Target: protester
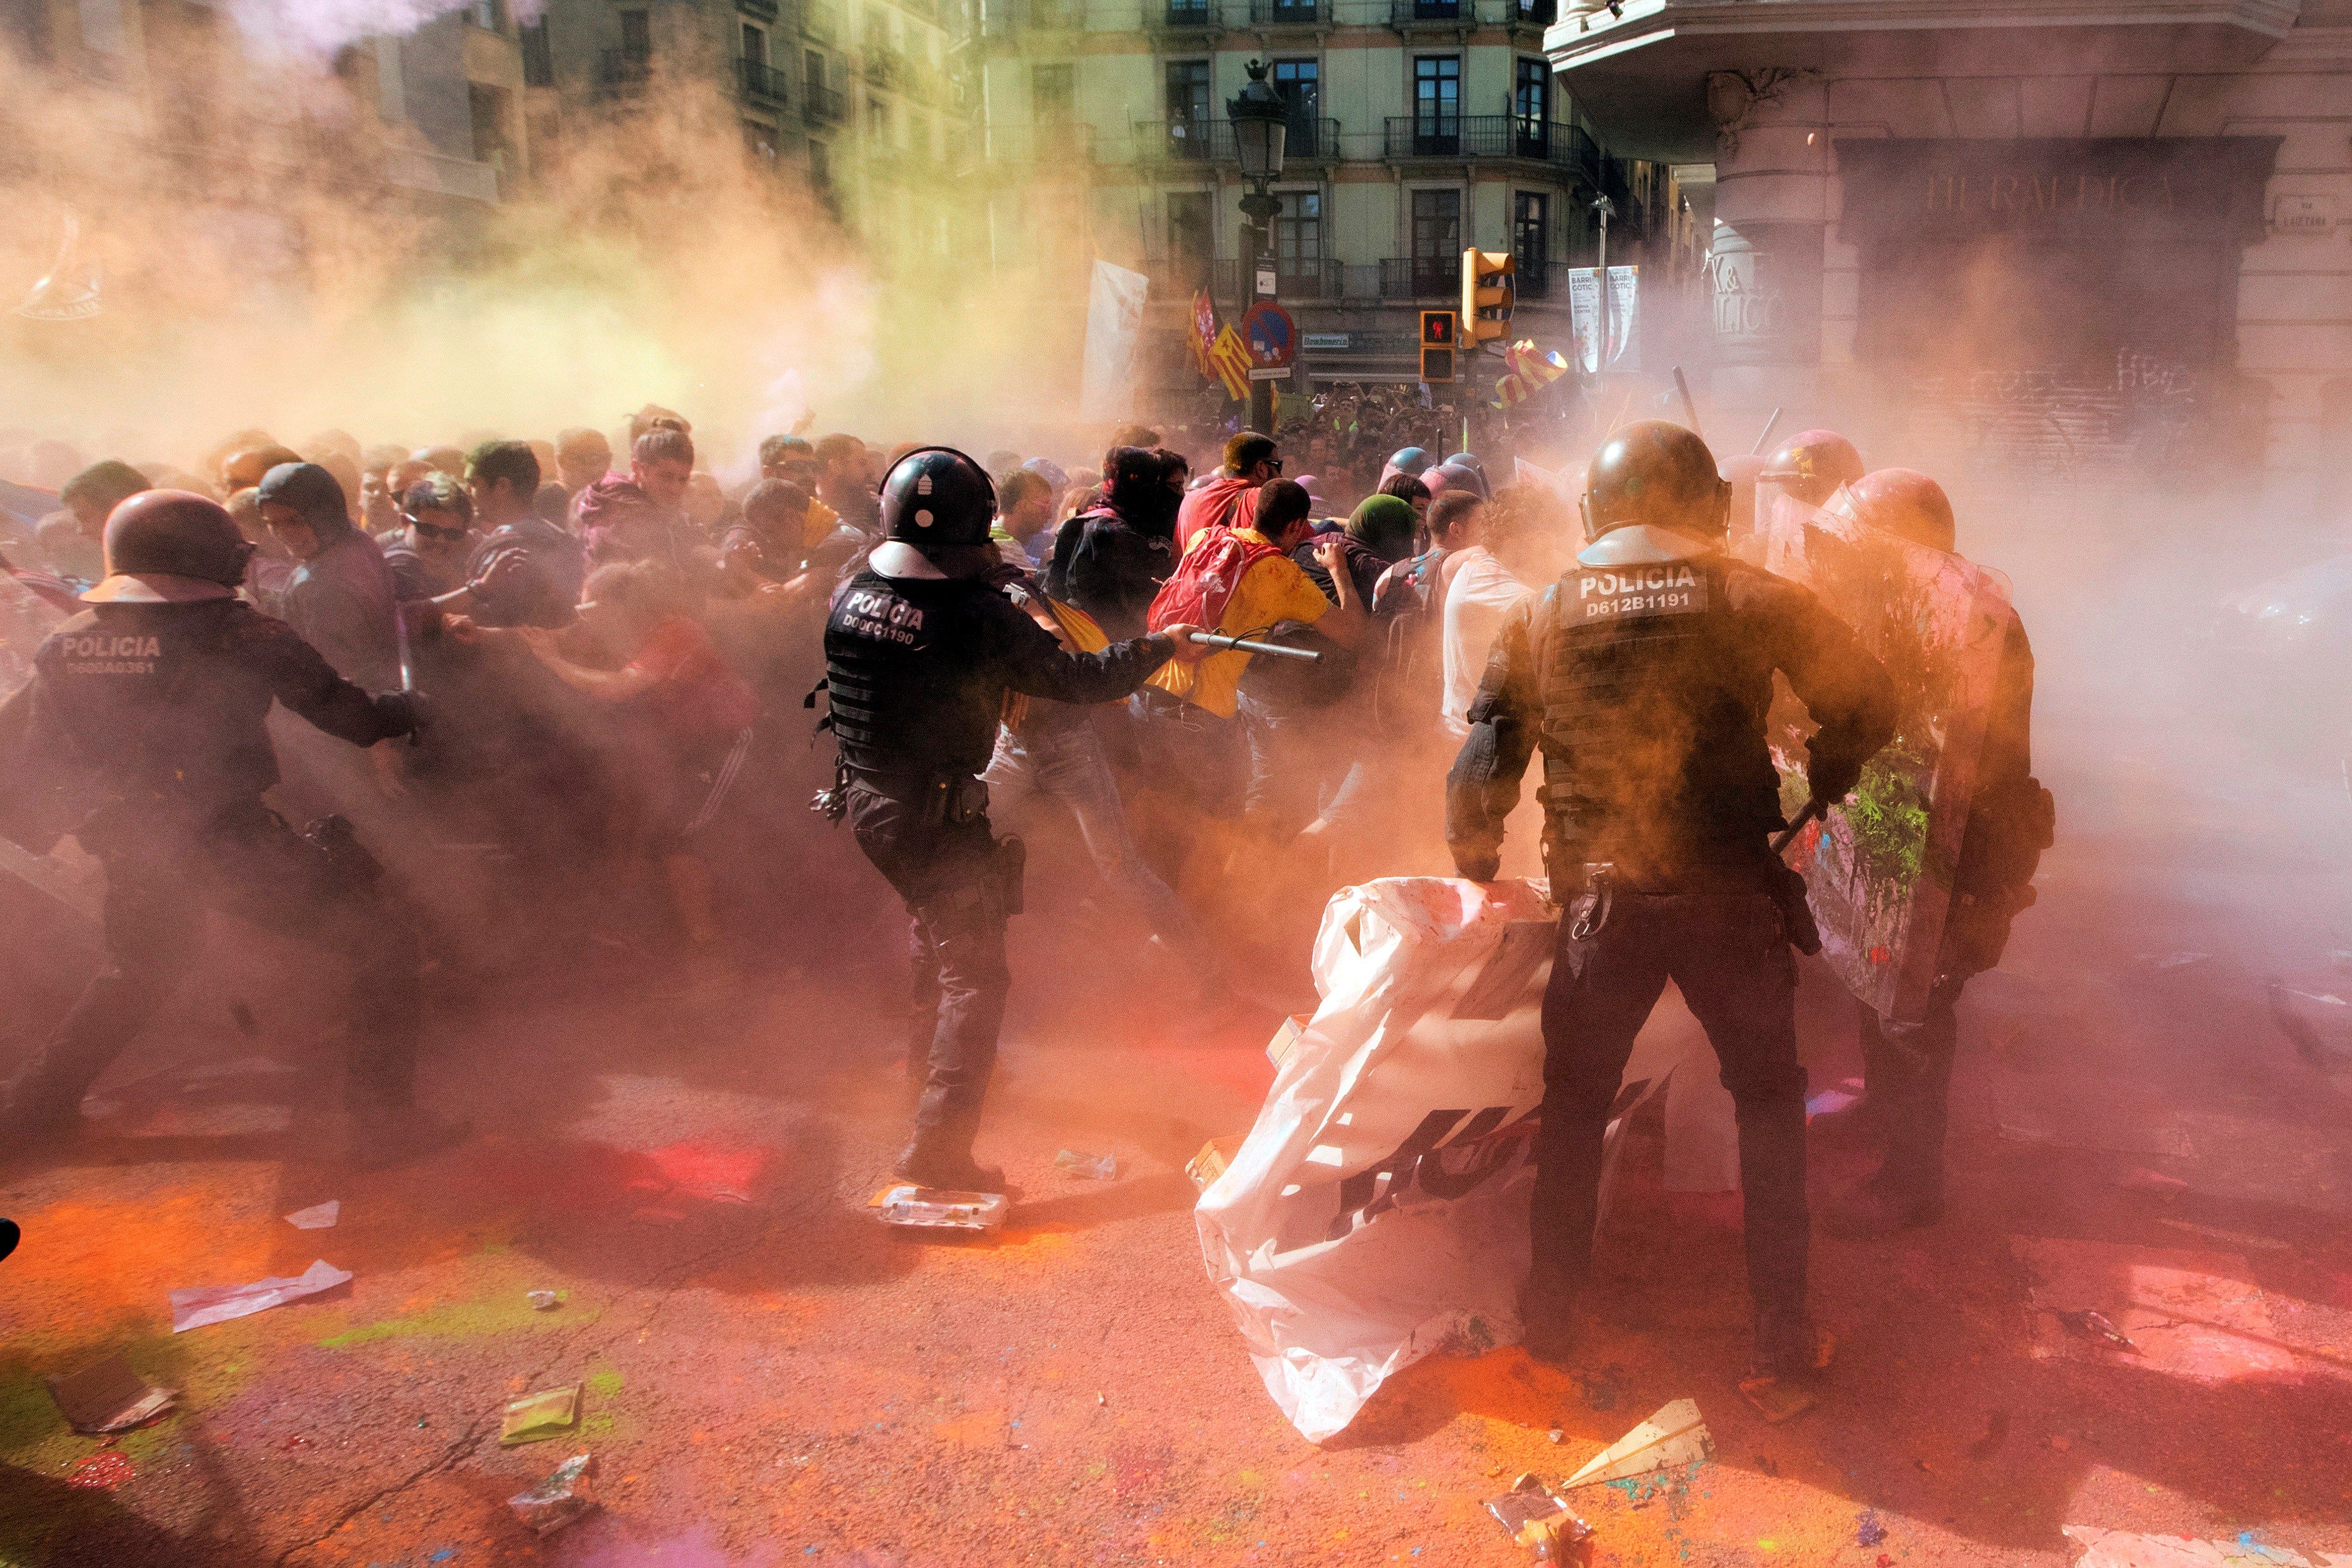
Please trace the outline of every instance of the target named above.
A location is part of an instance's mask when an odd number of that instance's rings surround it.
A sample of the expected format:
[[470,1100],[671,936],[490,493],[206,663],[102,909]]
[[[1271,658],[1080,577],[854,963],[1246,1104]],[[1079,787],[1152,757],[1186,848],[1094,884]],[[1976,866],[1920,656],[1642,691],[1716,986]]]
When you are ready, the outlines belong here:
[[556,478],[573,498],[602,479],[610,471],[613,453],[604,435],[588,427],[572,427],[560,432],[555,443]]
[[298,461],[269,468],[257,488],[260,519],[271,536],[296,564],[276,601],[285,620],[345,679],[369,691],[392,691],[402,686],[394,581],[378,544],[352,523],[342,487],[323,468]]
[[877,531],[879,515],[872,458],[865,443],[854,436],[836,434],[824,437],[815,445],[814,454],[819,466],[817,497],[848,523],[871,536]]
[[1025,568],[1035,564],[1034,544],[1051,520],[1058,489],[1045,476],[1026,468],[1014,469],[998,488],[998,514],[990,533],[1011,561]]
[[1503,621],[1529,594],[1530,588],[1491,547],[1496,542],[1515,543],[1514,534],[1484,501],[1468,490],[1452,490],[1433,506],[1433,516],[1440,516],[1448,552],[1440,574],[1443,588],[1442,613],[1444,688],[1441,715],[1445,730],[1458,740],[1469,734],[1468,711]]
[[[566,657],[547,627],[527,626],[500,630],[461,620],[452,630],[460,640],[488,647],[504,638],[515,638],[565,685],[624,710],[650,744],[634,749],[642,809],[635,841],[637,855],[659,868],[673,911],[687,940],[697,948],[711,949],[721,938],[713,904],[711,870],[697,844],[737,782],[758,704],[748,684],[722,658],[694,615],[694,596],[666,563],[643,560],[603,563],[586,576],[578,612],[584,632],[621,667],[616,669],[591,668]],[[666,433],[657,429],[639,437],[641,444]]]
[[[1200,531],[1150,606],[1147,625],[1195,624],[1226,636],[1252,637],[1273,633],[1286,624],[1312,628],[1339,648],[1353,648],[1366,621],[1344,565],[1343,543],[1328,540],[1317,545],[1313,558],[1331,574],[1337,598],[1328,597],[1290,556],[1313,531],[1306,492],[1295,484],[1278,480],[1268,484],[1262,520],[1272,533],[1252,527],[1209,526]],[[1165,667],[1149,679],[1135,700],[1144,745],[1145,774],[1159,787],[1180,793],[1203,816],[1227,818],[1247,809],[1251,761],[1248,737],[1239,717],[1242,679],[1255,654],[1226,648],[1191,664]]]
[[1185,497],[1175,524],[1175,541],[1179,550],[1187,549],[1197,532],[1208,527],[1248,528],[1252,522],[1258,488],[1282,474],[1284,465],[1273,437],[1253,432],[1243,432],[1226,441],[1221,470]]
[[583,547],[573,536],[541,515],[535,504],[541,489],[539,458],[527,443],[496,440],[478,447],[467,461],[467,488],[480,531],[463,563],[463,583],[436,598],[444,610],[465,613],[484,625],[559,626],[571,621],[586,571]]
[[681,509],[693,474],[695,449],[690,437],[674,426],[663,425],[649,428],[632,444],[630,470],[604,476],[588,486],[574,500],[574,516],[590,560],[599,563],[656,559],[683,577],[691,564],[695,539]]
[[1154,451],[1139,447],[1114,447],[1105,456],[1106,496],[1100,506],[1062,523],[1056,533],[1045,582],[1047,594],[1086,611],[1115,639],[1142,634],[1146,615],[1177,560],[1172,540],[1179,502],[1167,485],[1164,462]]
[[67,480],[58,492],[58,504],[73,515],[79,531],[93,551],[101,550],[104,527],[108,519],[121,501],[152,487],[147,477],[128,464],[110,459],[90,465]]
[[473,542],[474,506],[465,489],[446,474],[436,473],[411,487],[398,506],[405,525],[383,550],[383,561],[392,576],[396,597],[403,603],[434,600],[461,588],[467,580],[466,561]]

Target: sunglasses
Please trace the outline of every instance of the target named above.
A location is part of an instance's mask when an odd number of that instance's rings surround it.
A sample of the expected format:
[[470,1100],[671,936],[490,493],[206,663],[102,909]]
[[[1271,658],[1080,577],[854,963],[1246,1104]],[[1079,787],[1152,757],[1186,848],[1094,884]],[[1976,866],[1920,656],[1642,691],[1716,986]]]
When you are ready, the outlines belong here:
[[405,520],[423,538],[442,542],[454,542],[463,539],[470,530],[463,525],[446,528],[434,526],[411,516]]

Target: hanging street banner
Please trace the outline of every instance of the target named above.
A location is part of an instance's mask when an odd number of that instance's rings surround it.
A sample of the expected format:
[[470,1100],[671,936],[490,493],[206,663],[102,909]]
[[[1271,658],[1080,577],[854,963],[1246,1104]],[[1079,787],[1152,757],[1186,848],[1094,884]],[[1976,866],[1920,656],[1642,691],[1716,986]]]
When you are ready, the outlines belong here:
[[1640,369],[1638,265],[1608,268],[1608,317],[1609,342],[1605,366],[1597,342],[1601,283],[1598,268],[1571,268],[1568,274],[1575,364],[1588,374],[1602,370],[1625,371]]
[[1106,420],[1123,417],[1132,406],[1136,347],[1149,285],[1147,276],[1098,259],[1093,271],[1080,393],[1081,418]]

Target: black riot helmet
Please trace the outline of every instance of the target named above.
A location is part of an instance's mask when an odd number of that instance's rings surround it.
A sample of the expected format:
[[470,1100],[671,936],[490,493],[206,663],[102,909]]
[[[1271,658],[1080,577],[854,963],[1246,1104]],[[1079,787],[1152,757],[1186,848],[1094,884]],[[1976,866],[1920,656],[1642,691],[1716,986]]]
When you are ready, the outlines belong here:
[[995,488],[983,468],[967,454],[945,447],[927,447],[908,452],[893,464],[880,486],[880,517],[884,539],[925,548],[977,547],[986,543],[996,510]]
[[1633,527],[1665,528],[1711,540],[1723,538],[1727,529],[1730,489],[1704,440],[1690,429],[1664,421],[1645,421],[1622,427],[1604,443],[1590,466],[1580,503],[1588,542],[1596,542],[1614,531]]
[[188,491],[156,489],[139,492],[118,504],[110,515],[102,535],[107,577],[82,596],[90,603],[177,603],[231,597],[241,584],[253,549],[225,509],[209,499]]

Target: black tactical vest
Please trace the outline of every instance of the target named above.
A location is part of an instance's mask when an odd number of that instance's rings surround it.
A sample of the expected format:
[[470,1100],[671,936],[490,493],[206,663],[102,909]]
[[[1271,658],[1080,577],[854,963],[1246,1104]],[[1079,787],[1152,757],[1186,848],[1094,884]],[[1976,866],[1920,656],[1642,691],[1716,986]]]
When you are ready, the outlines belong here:
[[986,667],[986,600],[1002,598],[983,579],[889,579],[867,570],[851,577],[835,595],[824,634],[829,710],[842,760],[854,770],[884,779],[917,781],[945,773],[975,774],[985,768],[993,742],[1004,689],[1003,679]]
[[1764,735],[1773,686],[1769,657],[1737,609],[1728,576],[1746,568],[1713,557],[1606,567],[1573,567],[1547,595],[1535,627],[1548,809],[1560,840],[1588,860],[1614,862],[1637,881],[1670,882],[1687,874],[1752,859],[1779,818],[1778,784]]

